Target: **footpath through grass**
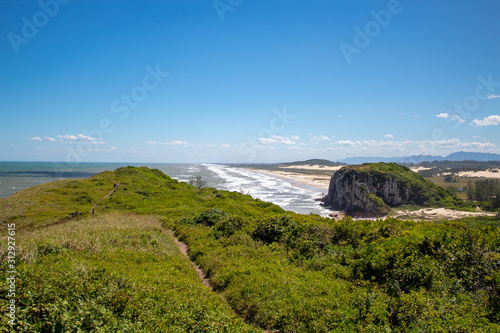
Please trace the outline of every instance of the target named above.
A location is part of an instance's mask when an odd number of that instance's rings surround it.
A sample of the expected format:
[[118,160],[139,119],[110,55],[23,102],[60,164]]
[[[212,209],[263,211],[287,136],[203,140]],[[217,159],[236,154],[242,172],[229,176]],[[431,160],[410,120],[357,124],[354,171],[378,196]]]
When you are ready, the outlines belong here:
[[250,219],[227,215],[217,210],[210,210],[192,219],[185,219],[177,222],[165,221],[166,225],[174,228],[179,237],[189,245],[191,255],[208,274],[213,287],[222,294],[239,314],[267,329],[282,332],[415,332],[419,331],[446,332],[497,332],[500,328],[500,243],[499,220],[488,219],[490,226],[486,227],[463,223],[446,223],[442,224],[411,222],[392,219],[385,221],[354,221],[349,218],[337,222],[314,216],[290,214],[262,219]]
[[[222,298],[204,286],[189,261],[180,252],[169,236],[164,232],[157,218],[122,214],[113,214],[89,217],[32,231],[21,231],[16,240],[22,245],[18,248],[17,281],[17,331],[26,332],[255,332],[261,331],[244,323],[231,309]],[[7,308],[6,292],[7,284],[5,279],[0,279],[2,293],[0,299],[2,310]],[[2,314],[0,331],[10,331],[6,316]],[[2,261],[2,271],[7,270],[6,262]]]
[[[417,222],[388,219],[384,221],[335,221],[314,215],[302,215],[286,212],[279,207],[241,194],[208,188],[198,189],[170,178],[157,170],[128,167],[84,180],[59,182],[22,191],[19,195],[0,200],[1,227],[14,222],[19,228],[18,253],[18,314],[24,330],[33,332],[86,331],[231,332],[260,331],[242,321],[251,322],[265,330],[281,332],[500,332],[500,220],[496,218],[480,218],[457,222]],[[169,237],[163,232],[157,218],[189,246],[189,254],[208,275],[217,295],[205,288],[189,261],[180,254]],[[120,185],[111,196],[98,203],[95,217],[88,213],[91,207],[110,191],[118,181]],[[7,301],[5,285],[6,281],[2,280],[0,301],[3,309]],[[2,271],[6,266],[5,250],[2,254]],[[79,200],[86,191],[91,200]],[[2,321],[1,330],[9,327]]]

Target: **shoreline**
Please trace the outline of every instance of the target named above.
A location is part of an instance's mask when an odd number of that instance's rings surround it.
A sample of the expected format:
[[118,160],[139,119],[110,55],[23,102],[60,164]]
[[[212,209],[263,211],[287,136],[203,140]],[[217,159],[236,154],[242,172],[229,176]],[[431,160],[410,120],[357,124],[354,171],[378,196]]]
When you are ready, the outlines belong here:
[[[445,208],[434,208],[425,207],[415,210],[403,210],[395,208],[388,214],[384,216],[375,219],[384,219],[388,217],[398,218],[406,220],[413,220],[420,221],[425,220],[429,221],[436,220],[445,220],[484,216],[493,216],[496,214],[489,212],[471,212],[447,209]],[[325,196],[328,191],[331,176],[329,177],[323,174],[310,174],[302,173],[291,170],[270,170],[254,168],[243,168],[245,169],[294,181],[310,186],[312,186],[325,191]],[[346,215],[343,212],[331,210],[330,218],[339,219]],[[359,217],[354,219],[374,219],[370,217]],[[332,176],[335,171],[336,170],[332,170]]]
[[[287,179],[293,180],[302,184],[310,186],[315,187],[321,190],[328,190],[331,177],[320,175],[310,175],[298,173],[291,171],[284,171],[286,170],[281,171],[269,170],[253,168],[242,168],[245,169],[250,170],[261,173],[269,175],[276,176]],[[331,174],[333,175],[334,170]]]

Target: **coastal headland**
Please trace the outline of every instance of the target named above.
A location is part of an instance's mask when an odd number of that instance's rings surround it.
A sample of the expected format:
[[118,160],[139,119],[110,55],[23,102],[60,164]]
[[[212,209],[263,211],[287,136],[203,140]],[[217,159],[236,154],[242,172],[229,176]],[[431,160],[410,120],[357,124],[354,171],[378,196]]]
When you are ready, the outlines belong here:
[[500,296],[498,233],[499,217],[477,217],[445,223],[440,221],[424,223],[393,218],[374,220],[356,220],[348,216],[339,220],[324,218],[315,214],[298,214],[242,193],[192,185],[172,179],[159,170],[145,167],[126,167],[104,172],[87,179],[68,179],[37,185],[0,200],[0,230],[11,238],[0,249],[0,269],[9,272],[9,280],[0,280],[0,288],[10,291],[0,298],[1,308],[11,311],[0,322],[0,331],[12,331],[10,320],[14,320],[18,331],[94,331],[117,332],[126,327],[133,332],[363,332],[374,331],[415,332],[426,326],[431,331],[463,331],[494,332],[499,330]]
[[[497,162],[479,162],[475,163],[471,161],[464,163],[457,161],[452,163],[457,166],[456,170],[451,168],[447,163],[443,162],[415,164],[408,165],[413,172],[431,176],[427,178],[436,185],[446,187],[460,198],[465,199],[465,191],[468,183],[488,179],[500,179],[500,167]],[[315,159],[303,161],[274,164],[239,165],[239,167],[247,168],[254,171],[291,180],[323,190],[328,191],[333,174],[347,166],[342,163],[333,162],[326,160]],[[392,217],[422,220],[450,219],[483,216],[494,216],[495,213],[485,211],[477,206],[471,209],[463,210],[446,207],[437,207],[429,208],[414,206],[405,206],[400,209],[393,209],[386,214],[379,215],[379,217]],[[338,211],[333,211],[330,217],[342,218],[343,214]],[[446,182],[451,177],[452,181]]]

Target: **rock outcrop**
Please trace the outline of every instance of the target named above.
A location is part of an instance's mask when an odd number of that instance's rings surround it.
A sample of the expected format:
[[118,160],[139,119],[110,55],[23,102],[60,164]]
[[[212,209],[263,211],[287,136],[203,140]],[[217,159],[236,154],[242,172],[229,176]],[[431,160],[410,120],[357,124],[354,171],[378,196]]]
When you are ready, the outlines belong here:
[[424,206],[436,204],[452,196],[447,192],[406,167],[393,163],[370,163],[367,164],[343,167],[333,175],[330,182],[328,194],[324,200],[324,204],[336,210],[341,210],[350,215],[362,214],[385,215],[393,207],[406,204],[422,205]]

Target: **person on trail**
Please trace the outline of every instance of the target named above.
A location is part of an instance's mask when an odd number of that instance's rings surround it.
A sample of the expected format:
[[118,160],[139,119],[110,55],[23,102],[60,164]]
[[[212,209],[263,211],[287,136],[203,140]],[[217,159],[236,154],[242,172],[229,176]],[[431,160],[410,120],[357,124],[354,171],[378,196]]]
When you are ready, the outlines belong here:
[[92,207],[91,213],[94,214],[96,213],[95,209],[93,208]]

